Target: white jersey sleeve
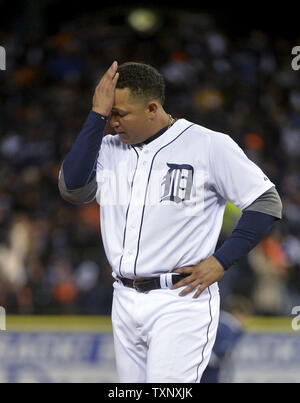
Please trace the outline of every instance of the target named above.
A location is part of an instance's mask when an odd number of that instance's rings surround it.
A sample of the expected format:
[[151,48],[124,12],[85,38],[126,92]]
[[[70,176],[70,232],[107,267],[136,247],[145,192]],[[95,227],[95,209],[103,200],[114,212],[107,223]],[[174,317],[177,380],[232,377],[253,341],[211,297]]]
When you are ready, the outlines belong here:
[[242,210],[246,208],[252,203],[261,195],[273,186],[275,186],[258,166],[250,160],[236,142],[227,135],[222,133],[212,132],[210,138],[211,138],[210,151],[210,172],[212,183],[215,189],[220,196],[227,201],[229,201]]

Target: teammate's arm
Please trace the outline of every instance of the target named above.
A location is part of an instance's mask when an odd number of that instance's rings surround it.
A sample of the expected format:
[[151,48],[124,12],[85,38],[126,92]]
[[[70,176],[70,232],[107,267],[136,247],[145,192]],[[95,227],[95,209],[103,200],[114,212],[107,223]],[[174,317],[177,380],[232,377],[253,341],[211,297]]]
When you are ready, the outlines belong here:
[[60,193],[63,198],[71,203],[78,204],[87,203],[93,200],[96,194],[97,186],[95,177],[96,171],[96,163],[107,121],[107,117],[110,115],[114,100],[115,88],[119,75],[116,71],[118,66],[117,62],[114,62],[104,75],[95,90],[93,98],[93,106],[86,120],[82,129],[68,154],[63,162],[59,176],[58,184]]

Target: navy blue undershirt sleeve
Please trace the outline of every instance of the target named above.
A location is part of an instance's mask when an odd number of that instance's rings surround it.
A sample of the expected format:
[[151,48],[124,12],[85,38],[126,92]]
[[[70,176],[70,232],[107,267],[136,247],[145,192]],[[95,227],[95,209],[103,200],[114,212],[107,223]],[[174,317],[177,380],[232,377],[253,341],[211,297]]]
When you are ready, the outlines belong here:
[[104,132],[107,121],[106,117],[91,110],[78,136],[72,146],[63,163],[63,170],[66,187],[70,190],[72,190],[80,188],[92,181],[96,173],[96,163]]
[[267,234],[276,220],[276,218],[267,214],[255,211],[244,211],[237,225],[228,239],[223,244],[213,255],[222,265],[225,270],[226,270],[241,258],[249,253]]

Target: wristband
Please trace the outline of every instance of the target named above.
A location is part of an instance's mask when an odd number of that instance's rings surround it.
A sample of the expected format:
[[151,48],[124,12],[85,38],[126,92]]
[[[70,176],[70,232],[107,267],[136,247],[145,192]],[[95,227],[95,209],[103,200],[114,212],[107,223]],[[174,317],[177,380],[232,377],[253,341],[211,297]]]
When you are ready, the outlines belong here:
[[92,110],[91,112],[92,112],[102,119],[102,120],[107,121],[108,120],[108,116],[106,116]]

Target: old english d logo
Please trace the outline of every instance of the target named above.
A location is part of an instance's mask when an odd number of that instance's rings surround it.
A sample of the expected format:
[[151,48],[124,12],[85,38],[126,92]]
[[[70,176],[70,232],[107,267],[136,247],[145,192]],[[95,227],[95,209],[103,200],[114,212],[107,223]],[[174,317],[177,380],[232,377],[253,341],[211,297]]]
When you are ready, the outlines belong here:
[[191,191],[193,182],[194,169],[191,165],[185,164],[180,165],[171,163],[166,163],[169,168],[167,174],[163,177],[162,185],[164,188],[163,194],[160,202],[167,200],[173,201],[179,203],[185,200],[190,200]]

